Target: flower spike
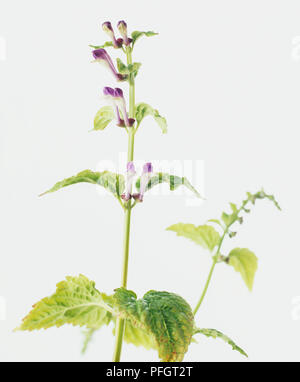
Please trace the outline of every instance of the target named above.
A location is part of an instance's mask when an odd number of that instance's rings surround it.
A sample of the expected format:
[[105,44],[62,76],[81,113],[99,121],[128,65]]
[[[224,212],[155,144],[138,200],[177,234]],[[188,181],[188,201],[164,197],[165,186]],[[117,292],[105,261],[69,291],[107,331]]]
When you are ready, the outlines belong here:
[[123,81],[127,78],[126,76],[119,73],[117,71],[110,56],[109,55],[106,51],[105,49],[97,49],[92,52],[95,60],[94,62],[104,63],[110,70],[118,82],[119,81]]
[[112,40],[114,48],[119,49],[117,48],[121,48],[123,43],[123,39],[116,39],[114,32],[114,31],[110,22],[104,22],[102,25],[103,30],[107,33]]
[[128,38],[127,31],[127,25],[125,21],[122,20],[118,22],[117,26],[120,33],[123,38],[124,43],[127,47],[132,41],[132,39]]

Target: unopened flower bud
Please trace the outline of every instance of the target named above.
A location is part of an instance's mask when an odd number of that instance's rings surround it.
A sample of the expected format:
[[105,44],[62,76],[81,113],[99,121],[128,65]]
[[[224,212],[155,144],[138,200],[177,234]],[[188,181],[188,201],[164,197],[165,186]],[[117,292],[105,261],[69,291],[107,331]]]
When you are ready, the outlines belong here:
[[114,31],[110,22],[104,22],[102,25],[103,30],[108,34],[112,41],[115,48],[120,48],[122,46],[123,42],[123,40],[121,39],[116,39]]
[[127,26],[126,22],[122,20],[123,21],[119,21],[117,25],[119,31],[122,37],[123,37],[124,43],[126,46],[130,45],[130,44],[132,41],[132,39],[129,39],[127,33]]

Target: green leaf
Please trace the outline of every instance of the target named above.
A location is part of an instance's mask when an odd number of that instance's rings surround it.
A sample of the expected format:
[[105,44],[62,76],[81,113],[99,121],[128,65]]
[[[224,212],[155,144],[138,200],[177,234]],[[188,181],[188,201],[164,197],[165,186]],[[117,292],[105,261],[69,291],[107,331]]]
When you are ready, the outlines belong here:
[[100,172],[94,172],[90,170],[85,170],[72,177],[64,179],[64,180],[57,183],[50,189],[39,196],[42,196],[49,193],[55,192],[65,187],[75,184],[84,182],[86,183],[90,183],[99,185],[103,187],[112,193],[116,197],[120,196],[123,192],[125,188],[125,180],[123,175],[113,173],[108,171]]
[[131,37],[133,41],[132,44],[134,45],[137,40],[141,37],[144,36],[149,37],[154,36],[159,34],[152,31],[145,32],[139,31],[134,31],[133,33],[132,31]]
[[224,222],[227,227],[229,227],[231,225],[237,220],[238,216],[236,213],[230,214],[226,214],[228,213],[223,212],[221,218],[223,222]]
[[[202,198],[198,191],[197,191],[185,177],[180,177],[173,175],[172,175],[165,173],[158,173],[151,177],[146,188],[146,191],[148,191],[158,184],[165,183],[169,184],[169,187],[171,191],[177,190],[176,189],[181,186],[184,186],[194,193],[198,198]],[[138,191],[140,188],[140,177],[136,182],[136,187]]]
[[128,70],[131,75],[131,72],[134,76],[135,77],[136,77],[140,68],[142,64],[140,63],[132,63],[134,64],[129,64],[128,66]]
[[220,240],[220,235],[213,227],[208,225],[204,225],[196,227],[195,225],[191,224],[178,223],[167,228],[167,230],[171,231],[176,232],[178,236],[181,236],[187,238],[200,245],[204,248],[212,252],[217,245],[219,244]]
[[88,46],[94,49],[102,49],[108,47],[113,47],[113,43],[112,41],[108,41],[106,42],[102,45],[98,46],[92,45],[90,45]]
[[115,117],[113,107],[109,106],[105,106],[101,108],[97,113],[94,120],[94,129],[95,131],[104,130],[110,123],[114,118]]
[[275,198],[274,195],[267,195],[263,189],[254,194],[247,192],[247,194],[248,200],[254,204],[257,199],[269,199],[275,205],[277,209],[281,210],[281,208],[279,204]]
[[79,277],[67,277],[65,281],[58,283],[56,291],[52,296],[43,299],[33,306],[33,310],[23,319],[23,323],[16,330],[30,331],[42,329],[46,329],[52,327],[60,327],[66,324],[71,324],[75,326],[85,326],[92,329],[98,329],[103,325],[108,325],[111,320],[113,309],[107,304],[110,300],[108,296],[98,291],[95,287],[95,283],[81,274]]
[[221,227],[223,230],[223,226],[221,222],[219,221],[221,220],[215,219],[211,219],[206,222],[210,223],[214,223]]
[[126,320],[126,324],[124,336],[124,341],[129,344],[132,344],[138,347],[141,346],[147,349],[148,350],[153,349],[157,349],[157,347],[155,341],[152,336],[147,333],[146,331],[141,328],[133,326],[132,322],[130,320]]
[[87,330],[83,330],[82,333],[84,337],[83,345],[82,348],[81,353],[84,354],[85,354],[89,345],[92,340],[93,337],[96,330],[97,329],[85,329]]
[[128,68],[123,62],[120,58],[116,58],[117,66],[119,73],[124,74],[129,74],[129,72]]
[[199,333],[205,335],[205,336],[215,338],[213,339],[219,338],[226,342],[227,343],[232,346],[232,349],[237,351],[239,352],[246,357],[248,357],[248,356],[244,350],[243,350],[239,347],[228,337],[219,331],[218,331],[214,329],[196,329],[195,332],[195,334]]
[[131,322],[132,326],[143,330],[151,336],[155,342],[159,355],[160,359],[165,362],[178,362],[182,361],[185,354],[191,341],[194,329],[194,318],[190,307],[187,302],[178,295],[166,292],[148,291],[143,298],[138,300],[134,292],[121,288],[116,290],[114,297],[115,305],[118,309],[121,317]]
[[123,63],[121,59],[117,58],[117,63],[118,71],[122,74],[128,75],[133,74],[134,77],[136,77],[140,68],[142,64],[140,63],[136,63],[130,64],[127,66]]
[[230,265],[234,267],[235,270],[240,273],[248,288],[251,292],[253,286],[255,274],[257,270],[258,264],[257,266],[258,260],[254,253],[249,250],[245,248],[234,248],[230,253],[226,262]]
[[238,208],[237,208],[236,204],[232,203],[230,203],[230,206],[233,212],[233,213],[237,213],[238,212]]
[[140,103],[136,105],[136,117],[137,125],[139,126],[142,121],[145,117],[149,115],[153,116],[153,117],[161,129],[163,134],[167,133],[168,129],[167,127],[167,123],[166,119],[159,114],[158,110],[157,110],[153,108],[149,105],[145,103]]

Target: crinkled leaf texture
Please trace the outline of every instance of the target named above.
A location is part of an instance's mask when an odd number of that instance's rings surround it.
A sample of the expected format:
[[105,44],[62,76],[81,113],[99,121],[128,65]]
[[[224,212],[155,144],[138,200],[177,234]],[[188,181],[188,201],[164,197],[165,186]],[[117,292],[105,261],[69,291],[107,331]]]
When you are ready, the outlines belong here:
[[[156,173],[155,175],[151,177],[146,188],[146,191],[148,191],[158,184],[166,183],[169,184],[169,187],[171,191],[177,190],[176,189],[181,186],[184,186],[195,194],[198,198],[202,198],[200,194],[191,184],[187,179],[188,178],[167,174],[169,173]],[[140,177],[136,182],[136,187],[138,191],[140,188]]]
[[79,277],[67,277],[65,281],[58,283],[56,292],[51,296],[43,299],[35,305],[32,310],[23,320],[22,324],[17,330],[31,331],[53,327],[59,327],[65,324],[71,324],[86,328],[83,352],[85,351],[95,331],[106,325],[116,321],[117,316],[125,319],[126,323],[124,339],[127,343],[131,343],[137,346],[143,346],[147,349],[156,349],[162,361],[169,362],[182,361],[194,333],[194,318],[190,307],[187,302],[178,295],[166,292],[149,291],[142,299],[137,299],[135,293],[122,288],[116,290],[114,296],[108,296],[95,288],[95,283],[81,274]]
[[113,309],[109,304],[111,298],[100,292],[95,288],[95,283],[81,274],[79,277],[67,277],[65,281],[58,283],[56,291],[52,296],[43,299],[33,306],[33,310],[23,319],[23,322],[17,330],[26,330],[30,331],[49,328],[54,326],[59,327],[65,324],[71,324],[75,326],[85,326],[91,329],[99,329],[102,325],[106,325],[111,321]]
[[196,329],[195,332],[195,334],[199,333],[205,335],[205,336],[215,338],[213,339],[219,338],[226,342],[227,343],[232,346],[232,349],[237,351],[239,352],[246,357],[248,357],[248,356],[244,350],[239,347],[228,337],[219,331],[218,331],[214,329]]
[[114,297],[116,307],[123,318],[130,321],[133,326],[141,329],[150,334],[154,340],[161,360],[165,362],[181,362],[188,349],[194,332],[194,319],[192,311],[190,307],[186,301],[178,295],[166,292],[150,291],[145,294],[143,298],[138,300],[136,294],[123,288],[116,290]]
[[212,252],[217,245],[219,245],[220,240],[220,236],[218,232],[211,226],[207,225],[196,226],[192,224],[179,223],[166,228],[170,231],[176,232],[178,236],[181,236],[187,238],[200,245],[204,248]]
[[116,197],[120,196],[123,192],[125,188],[125,180],[123,175],[113,173],[108,171],[100,172],[94,172],[90,170],[85,170],[72,177],[64,179],[64,180],[57,183],[50,189],[40,196],[50,193],[55,192],[65,187],[82,182],[96,184],[103,187],[112,193]]
[[153,349],[157,350],[157,346],[155,341],[152,335],[147,333],[144,329],[134,326],[130,320],[126,320],[126,323],[124,337],[124,341],[129,344],[132,344],[138,347],[142,346],[148,350]]
[[101,108],[97,113],[94,120],[94,131],[98,131],[103,130],[111,123],[115,116],[114,113],[113,107],[111,106],[105,106]]
[[133,46],[137,40],[141,37],[144,36],[149,37],[154,36],[159,34],[152,31],[146,31],[148,32],[140,31],[134,31],[134,33],[133,31],[131,35],[133,42]]
[[153,116],[154,119],[164,134],[168,131],[166,119],[159,114],[158,110],[157,110],[153,108],[149,105],[145,103],[140,103],[136,105],[136,117],[137,125],[139,126],[142,121],[145,117],[149,115]]
[[228,258],[226,262],[230,265],[233,266],[236,271],[240,273],[248,288],[251,291],[253,287],[254,279],[258,266],[258,260],[254,253],[248,249],[244,248],[234,248],[229,254]]

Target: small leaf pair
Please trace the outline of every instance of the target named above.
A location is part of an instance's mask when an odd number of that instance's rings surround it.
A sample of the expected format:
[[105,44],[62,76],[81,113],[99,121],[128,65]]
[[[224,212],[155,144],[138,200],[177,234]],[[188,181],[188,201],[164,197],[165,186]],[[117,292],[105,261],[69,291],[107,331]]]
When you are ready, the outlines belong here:
[[249,213],[250,211],[246,207],[250,201],[253,205],[257,199],[268,199],[273,202],[278,209],[280,209],[279,205],[273,195],[268,195],[264,191],[260,191],[254,194],[247,193],[247,198],[242,203],[241,207],[239,209],[234,203],[230,203],[232,213],[230,214],[223,212],[221,218],[222,222],[217,219],[212,219],[207,222],[216,224],[223,229],[222,237],[211,225],[204,225],[196,227],[192,224],[179,223],[171,226],[166,230],[175,231],[178,235],[189,239],[211,252],[217,247],[217,252],[213,255],[214,265],[218,262],[223,262],[233,267],[236,271],[240,273],[247,287],[250,291],[252,290],[257,267],[258,260],[253,252],[246,248],[236,248],[231,251],[228,256],[223,256],[220,251],[225,237],[227,235],[231,238],[236,237],[236,232],[230,231],[230,227],[236,222],[243,223],[243,218],[240,214],[243,212]]

